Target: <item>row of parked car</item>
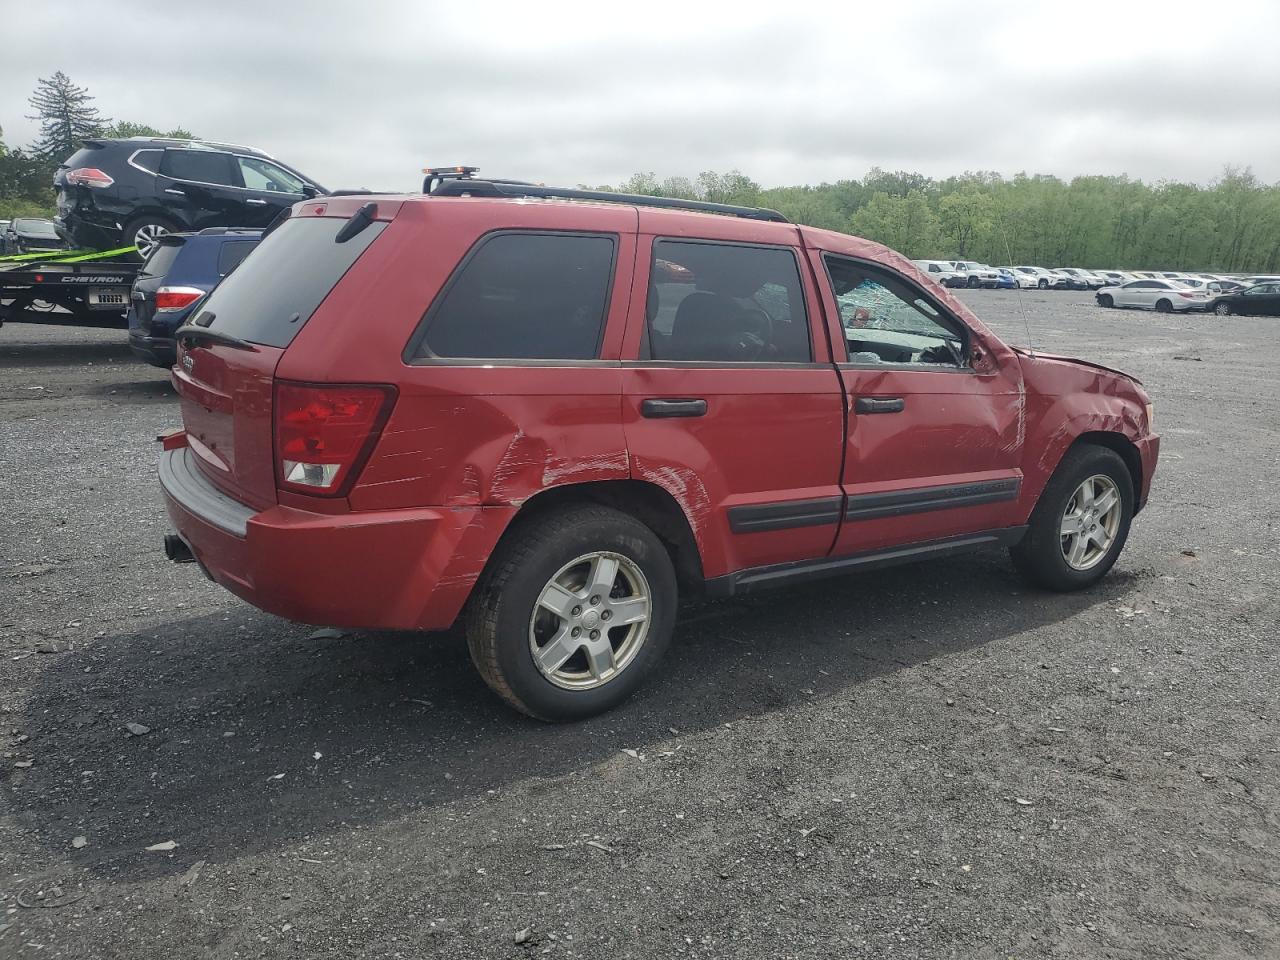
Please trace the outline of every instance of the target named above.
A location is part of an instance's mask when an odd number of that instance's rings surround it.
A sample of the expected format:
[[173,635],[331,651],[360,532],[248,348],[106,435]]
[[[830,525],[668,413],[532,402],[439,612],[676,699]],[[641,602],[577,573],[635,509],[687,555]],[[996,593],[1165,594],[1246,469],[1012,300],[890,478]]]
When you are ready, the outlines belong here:
[[1104,307],[1134,307],[1166,312],[1187,310],[1215,312],[1220,315],[1239,313],[1274,315],[1280,313],[1280,276],[1256,275],[1227,275],[1202,272],[1093,270],[1076,267],[1046,268],[1026,265],[994,267],[974,261],[916,260],[915,264],[944,286],[975,288],[1023,288],[1067,290],[1097,290],[1097,302]]

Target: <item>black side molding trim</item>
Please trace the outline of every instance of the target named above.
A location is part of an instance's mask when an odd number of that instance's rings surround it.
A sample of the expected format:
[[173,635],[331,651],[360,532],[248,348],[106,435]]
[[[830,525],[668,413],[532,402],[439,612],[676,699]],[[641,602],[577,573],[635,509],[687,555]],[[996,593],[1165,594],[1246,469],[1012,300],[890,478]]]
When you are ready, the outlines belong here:
[[822,498],[790,501],[757,505],[747,505],[730,508],[727,512],[732,533],[744,533],[768,531],[798,527],[833,524],[839,521],[843,499],[840,495]]
[[854,495],[848,498],[845,514],[846,520],[862,520],[896,516],[928,511],[966,507],[1018,499],[1021,481],[1018,477],[999,480],[922,488],[891,492]]
[[707,594],[712,597],[727,597],[795,583],[964,553],[988,547],[1011,546],[1021,540],[1027,530],[1027,526],[1016,526],[872,551],[841,557],[829,557],[747,569],[704,581]]

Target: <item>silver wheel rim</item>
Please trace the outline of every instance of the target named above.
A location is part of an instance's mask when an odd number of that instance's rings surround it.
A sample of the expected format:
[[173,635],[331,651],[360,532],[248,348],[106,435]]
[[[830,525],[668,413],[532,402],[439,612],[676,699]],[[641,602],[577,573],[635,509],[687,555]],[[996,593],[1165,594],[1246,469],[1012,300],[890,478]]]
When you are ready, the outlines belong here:
[[1226,304],[1220,304],[1215,307],[1215,312],[1219,315],[1228,315],[1230,312],[1230,307]]
[[1079,485],[1066,506],[1060,524],[1061,547],[1064,559],[1072,569],[1083,571],[1093,568],[1106,556],[1115,542],[1121,521],[1123,506],[1119,488],[1111,478],[1105,475],[1093,475]]
[[620,554],[602,551],[585,554],[565,565],[551,578],[540,593],[529,622],[529,645],[534,664],[542,675],[557,687],[578,691],[598,688],[620,675],[635,658],[647,638],[651,616],[652,596],[646,577],[635,563]]
[[168,229],[158,224],[148,223],[140,227],[135,231],[134,244],[139,254],[147,257],[156,245],[160,237],[169,233]]

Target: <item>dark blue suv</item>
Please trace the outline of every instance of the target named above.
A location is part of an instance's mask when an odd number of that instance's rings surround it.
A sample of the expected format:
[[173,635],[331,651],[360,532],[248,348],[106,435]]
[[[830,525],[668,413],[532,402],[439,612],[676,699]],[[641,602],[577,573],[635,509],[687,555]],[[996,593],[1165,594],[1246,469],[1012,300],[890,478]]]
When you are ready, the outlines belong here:
[[128,315],[129,345],[136,355],[152,365],[171,367],[176,359],[174,332],[191,316],[208,293],[249,254],[261,239],[263,231],[213,226],[196,233],[171,233],[158,238],[157,244],[138,274],[132,289]]

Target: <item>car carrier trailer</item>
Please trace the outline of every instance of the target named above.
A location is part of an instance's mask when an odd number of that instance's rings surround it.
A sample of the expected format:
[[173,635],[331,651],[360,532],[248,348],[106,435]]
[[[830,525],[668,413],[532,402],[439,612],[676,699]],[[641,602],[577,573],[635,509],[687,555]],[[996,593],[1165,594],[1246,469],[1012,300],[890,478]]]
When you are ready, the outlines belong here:
[[0,258],[0,324],[15,322],[117,328],[125,327],[132,284],[140,268],[134,246],[99,252],[35,253]]

